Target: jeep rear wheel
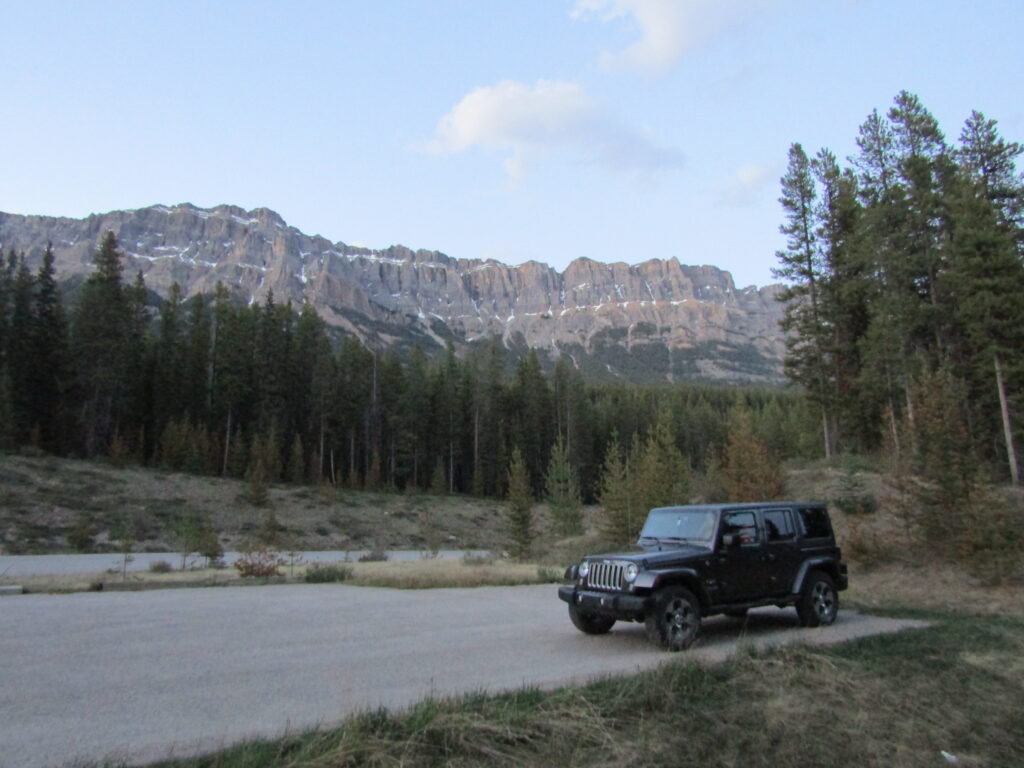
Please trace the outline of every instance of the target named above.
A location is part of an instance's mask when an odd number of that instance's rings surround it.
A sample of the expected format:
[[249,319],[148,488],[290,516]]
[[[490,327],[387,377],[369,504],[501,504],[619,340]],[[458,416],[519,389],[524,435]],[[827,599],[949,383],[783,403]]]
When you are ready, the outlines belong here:
[[652,608],[645,618],[645,624],[648,636],[651,641],[667,650],[675,652],[685,650],[693,644],[699,632],[701,617],[700,605],[694,595],[687,589],[680,587],[667,587],[655,595]]
[[799,598],[796,604],[796,609],[801,625],[807,627],[827,626],[833,623],[836,619],[839,607],[839,598],[832,578],[826,573],[819,571],[812,571],[806,578]]
[[568,607],[570,619],[574,626],[581,631],[587,634],[594,635],[600,635],[608,633],[614,624],[615,619],[594,614],[586,613],[579,611],[575,605],[571,604]]

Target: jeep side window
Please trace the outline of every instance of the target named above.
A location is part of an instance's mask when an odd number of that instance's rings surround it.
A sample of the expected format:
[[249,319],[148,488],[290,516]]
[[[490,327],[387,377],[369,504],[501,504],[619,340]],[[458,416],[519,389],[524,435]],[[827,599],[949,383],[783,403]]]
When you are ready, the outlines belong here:
[[792,540],[795,536],[792,520],[789,510],[768,510],[763,513],[766,532],[766,537],[768,542],[780,542]]
[[804,538],[812,539],[817,538],[828,538],[831,534],[831,530],[828,517],[826,512],[823,508],[817,507],[810,508],[800,508],[799,512],[802,534]]
[[722,535],[732,534],[738,536],[739,544],[750,546],[758,543],[758,535],[755,514],[749,511],[729,512],[724,514],[722,520]]

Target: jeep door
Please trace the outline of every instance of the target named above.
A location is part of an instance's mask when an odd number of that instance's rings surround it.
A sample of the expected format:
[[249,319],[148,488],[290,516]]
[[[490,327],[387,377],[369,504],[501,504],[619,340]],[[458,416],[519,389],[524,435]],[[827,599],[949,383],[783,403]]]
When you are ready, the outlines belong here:
[[780,595],[788,593],[791,589],[802,561],[802,556],[797,540],[794,512],[790,508],[766,509],[761,512],[765,535],[764,560],[766,564],[766,574],[770,588],[769,594]]
[[[720,599],[724,602],[741,602],[758,599],[769,593],[770,584],[764,558],[766,554],[757,514],[754,510],[723,511],[720,524],[715,557],[712,561]],[[727,544],[724,537],[732,537],[732,544]]]

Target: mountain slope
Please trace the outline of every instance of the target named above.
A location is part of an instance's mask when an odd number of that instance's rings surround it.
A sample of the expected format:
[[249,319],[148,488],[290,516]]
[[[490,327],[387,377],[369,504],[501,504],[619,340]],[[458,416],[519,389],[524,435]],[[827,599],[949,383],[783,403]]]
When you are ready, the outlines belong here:
[[585,258],[574,260],[563,273],[535,261],[513,267],[494,261],[453,259],[442,253],[395,246],[382,250],[359,248],[302,233],[265,207],[248,211],[226,204],[209,209],[182,204],[113,212],[77,219],[0,214],[0,247],[25,252],[31,266],[38,265],[47,240],[52,240],[60,278],[86,275],[91,268],[91,255],[102,233],[112,229],[126,255],[126,274],[142,271],[148,286],[165,296],[173,281],[180,284],[186,296],[212,291],[220,280],[245,301],[261,301],[271,289],[277,301],[310,302],[331,326],[357,335],[372,345],[442,345],[449,339],[460,346],[498,334],[509,347],[539,349],[553,359],[565,355],[591,376],[667,381],[685,379],[779,381],[785,342],[778,326],[782,308],[775,300],[779,287],[736,289],[730,274],[711,266],[683,266],[675,259],[654,259],[632,266],[622,263],[604,264]]

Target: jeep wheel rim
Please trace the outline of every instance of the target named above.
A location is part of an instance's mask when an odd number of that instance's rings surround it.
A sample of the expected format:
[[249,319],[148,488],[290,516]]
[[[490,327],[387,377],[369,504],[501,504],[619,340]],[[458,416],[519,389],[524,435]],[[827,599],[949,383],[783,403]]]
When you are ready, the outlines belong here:
[[815,610],[821,620],[826,621],[830,619],[834,616],[836,608],[836,604],[834,592],[828,584],[823,581],[819,581],[814,586],[812,592],[812,602]]
[[695,631],[696,625],[692,608],[688,602],[682,599],[676,599],[670,604],[666,617],[669,634],[673,639],[679,639],[687,637]]

